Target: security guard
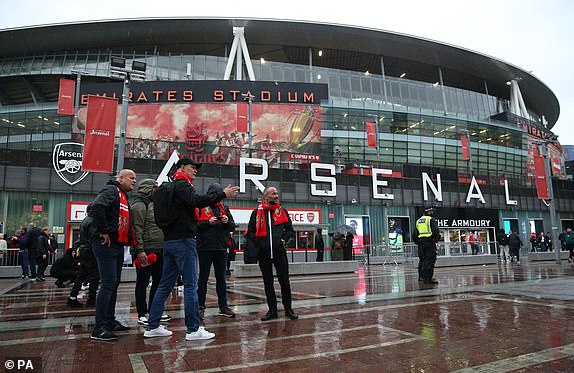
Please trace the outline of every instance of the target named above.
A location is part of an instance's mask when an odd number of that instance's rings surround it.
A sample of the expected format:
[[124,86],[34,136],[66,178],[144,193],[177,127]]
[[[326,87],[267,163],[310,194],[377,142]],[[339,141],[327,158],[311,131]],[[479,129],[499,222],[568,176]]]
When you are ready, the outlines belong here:
[[433,217],[435,209],[430,207],[425,210],[423,216],[417,220],[415,228],[413,232],[413,241],[418,245],[419,267],[418,265],[419,280],[427,284],[435,284],[439,282],[433,278],[434,266],[437,259],[437,250],[436,243],[440,238],[439,230],[437,221]]

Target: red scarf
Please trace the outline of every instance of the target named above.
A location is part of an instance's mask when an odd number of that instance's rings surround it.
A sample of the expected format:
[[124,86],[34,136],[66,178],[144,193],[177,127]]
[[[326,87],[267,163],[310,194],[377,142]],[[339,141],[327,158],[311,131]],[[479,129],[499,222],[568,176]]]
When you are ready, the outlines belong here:
[[[207,221],[211,219],[214,215],[213,208],[210,206],[202,208],[196,208],[195,211],[195,220],[198,221]],[[222,202],[219,202],[216,204],[212,206],[218,208],[220,212],[220,216],[227,216]]]
[[[119,216],[118,225],[118,243],[123,243],[128,244],[130,243],[129,239],[130,219],[129,206],[126,193],[118,187],[119,198],[120,202]],[[132,239],[134,236],[132,233]]]
[[193,181],[189,176],[182,172],[178,171],[173,175],[173,178],[174,180],[181,179],[187,180],[191,185],[193,189],[195,189],[192,182]]
[[275,225],[279,225],[288,222],[288,218],[287,214],[283,208],[281,207],[279,202],[274,205],[267,205],[264,200],[257,208],[256,224],[256,228],[255,237],[265,237],[267,234],[266,211],[273,211],[272,216],[274,226]]

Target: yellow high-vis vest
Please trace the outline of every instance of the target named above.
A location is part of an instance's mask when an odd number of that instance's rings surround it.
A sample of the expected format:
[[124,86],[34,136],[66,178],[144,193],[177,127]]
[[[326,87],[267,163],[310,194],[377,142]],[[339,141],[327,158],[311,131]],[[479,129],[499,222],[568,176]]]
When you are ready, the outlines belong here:
[[432,236],[431,223],[430,225],[431,217],[429,216],[425,215],[423,216],[417,220],[416,227],[419,233],[418,237],[421,238],[427,238]]

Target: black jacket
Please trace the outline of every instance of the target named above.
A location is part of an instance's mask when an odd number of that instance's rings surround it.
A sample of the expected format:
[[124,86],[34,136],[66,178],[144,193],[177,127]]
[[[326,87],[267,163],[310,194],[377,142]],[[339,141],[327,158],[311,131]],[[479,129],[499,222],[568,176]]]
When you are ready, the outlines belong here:
[[517,234],[513,232],[513,233],[510,234],[508,240],[508,244],[509,248],[518,249],[522,247],[524,245],[523,244],[520,238]]
[[194,238],[197,233],[197,228],[195,218],[195,208],[200,208],[216,204],[225,198],[226,194],[222,191],[212,194],[200,195],[196,193],[193,186],[186,179],[176,179],[174,182],[174,198],[173,203],[177,207],[171,211],[178,211],[178,219],[170,226],[162,229],[164,236],[164,240],[174,240],[190,238]]
[[[229,247],[229,233],[235,229],[236,225],[228,208],[225,212],[228,218],[228,222],[226,224],[220,223],[212,226],[208,221],[201,221],[197,223],[198,237],[198,245],[197,247],[198,251],[226,251]],[[209,207],[211,207],[215,216],[220,216],[222,215],[219,208],[215,205]]]
[[41,235],[42,235],[42,231],[37,227],[33,227],[27,232],[26,243],[25,241],[26,248],[30,250],[34,250],[38,249],[38,240]]
[[[292,222],[287,210],[284,209],[288,219],[286,223],[275,225],[271,223],[271,238],[270,240],[268,231],[266,237],[255,237],[256,227],[257,209],[254,209],[251,215],[248,227],[248,235],[257,248],[259,258],[275,258],[285,253],[285,243],[292,238],[295,234],[292,226]],[[267,223],[272,222],[272,215],[273,211],[265,211]]]
[[[109,181],[102,189],[94,200],[89,206],[95,228],[95,232],[92,239],[101,234],[108,234],[112,242],[117,242],[118,236],[118,225],[120,206],[120,200],[118,188],[121,188],[120,184],[116,181]],[[132,230],[133,224],[130,218],[130,228],[129,230],[128,241],[130,241],[132,237]]]
[[50,250],[49,237],[45,234],[43,233],[39,236],[38,241],[38,256],[47,255],[49,254]]

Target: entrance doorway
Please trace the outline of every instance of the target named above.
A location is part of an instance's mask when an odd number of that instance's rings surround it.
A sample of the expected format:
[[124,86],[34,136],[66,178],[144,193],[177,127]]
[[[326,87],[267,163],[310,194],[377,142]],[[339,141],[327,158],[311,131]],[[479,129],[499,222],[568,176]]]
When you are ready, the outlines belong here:
[[440,232],[444,240],[444,253],[439,252],[439,255],[453,256],[464,255],[473,255],[472,245],[471,247],[470,237],[473,232],[477,233],[479,239],[474,243],[478,246],[475,249],[478,255],[489,254],[490,252],[489,248],[491,243],[490,237],[493,236],[494,232],[488,233],[494,229],[492,228],[485,228],[475,229],[469,228],[471,229],[442,229]]

